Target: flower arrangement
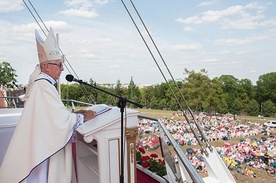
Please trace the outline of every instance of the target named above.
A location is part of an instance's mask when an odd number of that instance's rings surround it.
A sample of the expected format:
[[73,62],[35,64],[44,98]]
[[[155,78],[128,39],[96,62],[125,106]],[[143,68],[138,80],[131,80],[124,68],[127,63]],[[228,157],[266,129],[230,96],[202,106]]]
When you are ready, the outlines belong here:
[[137,163],[141,165],[143,168],[147,168],[151,171],[156,173],[157,175],[162,176],[166,175],[167,174],[164,160],[160,159],[158,159],[158,155],[156,154],[144,155],[142,154],[145,154],[145,149],[140,147],[136,152],[136,157]]

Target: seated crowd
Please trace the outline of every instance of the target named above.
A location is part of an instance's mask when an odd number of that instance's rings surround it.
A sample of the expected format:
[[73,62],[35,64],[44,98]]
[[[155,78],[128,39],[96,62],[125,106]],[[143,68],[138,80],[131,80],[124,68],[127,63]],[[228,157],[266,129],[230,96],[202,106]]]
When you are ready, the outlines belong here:
[[[259,123],[252,123],[248,121],[244,121],[236,120],[232,117],[211,116],[201,113],[195,116],[197,122],[200,126],[208,140],[209,141],[223,140],[226,141],[232,138],[241,138],[240,142],[232,145],[228,144],[221,147],[216,147],[218,152],[224,160],[229,169],[236,170],[240,173],[254,177],[257,175],[253,172],[252,168],[262,169],[271,175],[276,176],[276,138],[270,135],[275,133],[275,129],[265,127]],[[180,120],[182,112],[173,114],[169,120],[165,116],[161,119],[164,124],[176,142],[180,145],[199,145],[190,128],[196,128],[194,123],[189,124],[184,120]],[[159,142],[158,138],[159,126],[156,121],[144,119],[139,119],[139,135],[155,133],[152,137],[151,135],[138,138],[137,143],[138,147],[143,147],[147,150],[152,150],[159,147]],[[187,157],[198,171],[206,172],[206,168],[201,154],[199,150],[195,149],[186,153]],[[267,138],[263,137],[260,139],[255,138],[251,140],[248,137],[257,135],[264,134]],[[196,134],[201,138],[200,133]],[[169,146],[169,141],[167,143]]]

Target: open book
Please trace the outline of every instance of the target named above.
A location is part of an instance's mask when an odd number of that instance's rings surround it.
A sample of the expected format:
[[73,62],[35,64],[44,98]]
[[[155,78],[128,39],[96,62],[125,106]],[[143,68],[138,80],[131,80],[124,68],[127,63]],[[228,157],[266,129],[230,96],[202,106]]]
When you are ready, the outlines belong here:
[[86,108],[86,110],[91,110],[95,111],[97,116],[109,110],[111,110],[111,107],[110,107],[105,104],[96,104],[90,107]]

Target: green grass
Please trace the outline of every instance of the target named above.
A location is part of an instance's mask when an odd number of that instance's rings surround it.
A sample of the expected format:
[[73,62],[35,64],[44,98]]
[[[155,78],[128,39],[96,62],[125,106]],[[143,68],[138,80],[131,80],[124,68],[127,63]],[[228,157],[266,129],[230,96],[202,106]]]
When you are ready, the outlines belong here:
[[[134,109],[137,110],[142,114],[148,116],[154,117],[156,118],[160,118],[164,116],[167,116],[165,117],[170,118],[172,114],[172,113],[176,113],[177,111],[160,110],[148,109]],[[276,118],[270,117],[265,117],[263,118],[255,116],[241,116],[237,115],[236,119],[238,120],[254,122],[260,122],[262,124],[267,121],[270,120],[276,120]],[[184,119],[182,116],[181,119]]]
[[160,110],[148,109],[134,109],[137,110],[142,114],[146,116],[154,117],[157,118],[161,118],[165,116],[168,118],[169,117],[171,117],[172,113],[175,113],[176,111]]

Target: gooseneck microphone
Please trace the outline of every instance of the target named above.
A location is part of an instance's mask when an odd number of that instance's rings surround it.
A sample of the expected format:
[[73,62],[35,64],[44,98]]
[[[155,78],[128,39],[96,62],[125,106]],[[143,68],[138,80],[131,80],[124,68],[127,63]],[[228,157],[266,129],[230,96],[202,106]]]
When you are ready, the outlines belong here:
[[70,82],[75,81],[73,82],[77,82],[81,84],[84,82],[81,80],[77,80],[79,79],[74,78],[74,76],[70,74],[66,75],[66,80]]

